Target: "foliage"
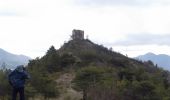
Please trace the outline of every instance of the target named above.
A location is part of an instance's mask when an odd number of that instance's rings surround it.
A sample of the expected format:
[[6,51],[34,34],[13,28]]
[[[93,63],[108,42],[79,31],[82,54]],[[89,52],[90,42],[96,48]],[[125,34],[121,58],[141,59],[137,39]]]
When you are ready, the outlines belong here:
[[3,100],[10,99],[9,94],[11,94],[11,88],[8,82],[8,76],[9,70],[5,69],[7,70],[0,70],[0,99]]
[[42,57],[41,61],[43,66],[47,69],[47,71],[51,73],[51,72],[55,72],[60,68],[56,67],[59,66],[60,61],[59,54],[58,55],[56,48],[55,50],[54,46],[51,46],[44,57]]
[[98,86],[106,87],[111,84],[112,84],[112,83],[114,79],[113,76],[114,78],[114,69],[110,68],[100,67],[89,66],[91,67],[86,67],[81,69],[77,72],[76,77],[73,82],[74,84],[75,82],[75,89],[80,90],[82,90],[84,95],[84,99],[85,99],[89,98],[87,97],[89,90],[89,89],[96,88]]
[[[115,69],[111,69],[108,67],[86,67],[81,69],[77,72],[75,80],[73,81],[78,90],[82,90],[84,93],[84,100],[132,100],[163,100],[166,98],[170,97],[170,95],[166,94],[169,90],[165,89],[170,87],[165,87],[164,78],[159,75],[165,73],[160,71],[156,73],[151,73],[153,74],[148,73],[142,69],[135,69],[131,70],[128,68],[123,68],[120,70]],[[110,95],[112,95],[112,98],[106,98]]]
[[64,53],[60,58],[61,62],[60,60],[60,65],[63,67],[72,66],[76,61],[76,57],[75,57],[70,53]]
[[[83,93],[83,100],[170,100],[170,73],[161,69],[154,65],[151,61],[145,62],[138,61],[133,59],[131,59],[118,53],[108,49],[100,45],[92,43],[90,40],[72,40],[66,43],[57,51],[52,45],[47,52],[43,57],[34,59],[30,61],[27,67],[28,72],[31,74],[31,79],[27,83],[26,88],[26,94],[27,98],[33,98],[40,95],[46,99],[59,97],[60,93],[59,89],[57,88],[56,79],[58,76],[58,72],[63,74],[71,72],[75,77],[71,84],[69,86],[73,86],[74,89]],[[10,88],[8,83],[7,76],[9,72],[2,70],[0,72],[0,99],[5,100],[9,100]],[[69,99],[72,97],[64,97]]]
[[[30,74],[31,74],[31,78],[29,82],[29,86],[31,86],[29,90],[29,93],[34,93],[38,95],[38,94],[42,94],[41,95],[45,97],[43,98],[53,98],[58,96],[58,92],[57,90],[55,81],[50,77],[49,76],[48,71],[50,70],[47,70],[43,64],[45,62],[41,63],[40,59],[36,59],[38,60],[31,62],[35,64],[33,66],[29,65],[28,69]],[[29,96],[33,96],[35,95],[31,95]]]

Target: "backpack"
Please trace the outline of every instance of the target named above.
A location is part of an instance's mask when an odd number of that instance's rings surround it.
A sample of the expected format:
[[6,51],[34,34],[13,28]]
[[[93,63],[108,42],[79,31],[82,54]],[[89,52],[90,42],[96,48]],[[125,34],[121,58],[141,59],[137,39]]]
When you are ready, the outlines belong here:
[[13,87],[17,87],[20,83],[21,79],[19,79],[17,74],[15,73],[11,73],[11,75],[9,77],[9,82]]

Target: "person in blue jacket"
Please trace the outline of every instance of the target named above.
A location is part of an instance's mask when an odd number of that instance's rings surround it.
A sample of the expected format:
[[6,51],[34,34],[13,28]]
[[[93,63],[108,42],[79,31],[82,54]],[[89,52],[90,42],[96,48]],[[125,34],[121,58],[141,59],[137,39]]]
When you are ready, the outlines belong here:
[[20,96],[20,100],[25,100],[24,90],[25,80],[30,78],[30,76],[25,69],[26,68],[22,65],[18,66],[17,67],[17,68],[9,74],[8,78],[9,80],[10,85],[13,87],[12,98],[12,100],[16,100],[18,92]]

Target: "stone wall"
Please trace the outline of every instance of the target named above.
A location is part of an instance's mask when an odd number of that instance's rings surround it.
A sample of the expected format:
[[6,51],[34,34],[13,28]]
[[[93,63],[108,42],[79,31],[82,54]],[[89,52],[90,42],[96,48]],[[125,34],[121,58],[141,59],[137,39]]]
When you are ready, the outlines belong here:
[[75,30],[75,28],[72,32],[72,36],[71,36],[73,40],[76,39],[78,39],[83,40],[84,38],[84,31],[82,30]]

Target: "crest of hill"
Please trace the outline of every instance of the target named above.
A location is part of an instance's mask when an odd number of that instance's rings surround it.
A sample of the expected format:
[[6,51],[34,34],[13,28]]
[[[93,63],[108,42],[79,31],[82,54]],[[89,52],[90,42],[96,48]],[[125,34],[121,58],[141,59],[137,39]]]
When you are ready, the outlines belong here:
[[87,66],[91,64],[93,65],[102,66],[120,67],[128,67],[133,69],[134,68],[138,68],[142,67],[147,69],[149,71],[153,71],[157,70],[153,64],[151,63],[144,63],[140,61],[134,59],[128,58],[128,57],[121,54],[117,52],[111,50],[107,48],[102,45],[99,45],[94,43],[88,39],[73,39],[64,44],[58,51],[59,54],[61,55],[66,54],[70,54],[74,56],[80,60],[82,64],[82,66]]
[[87,53],[91,54],[95,54],[101,57],[103,56],[107,56],[109,58],[113,56],[116,57],[120,57],[120,56],[124,58],[128,58],[118,53],[114,52],[111,50],[110,50],[102,45],[99,45],[94,43],[88,39],[83,39],[85,40],[71,40],[66,43],[59,49],[59,53],[63,54],[64,53],[70,53],[76,56],[81,56],[81,54]]

